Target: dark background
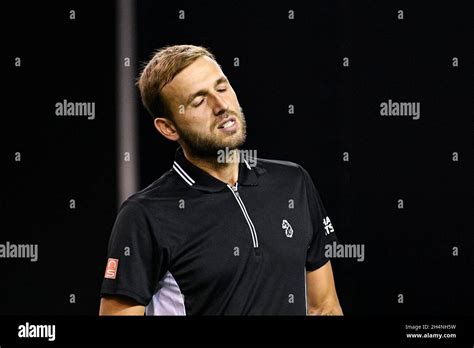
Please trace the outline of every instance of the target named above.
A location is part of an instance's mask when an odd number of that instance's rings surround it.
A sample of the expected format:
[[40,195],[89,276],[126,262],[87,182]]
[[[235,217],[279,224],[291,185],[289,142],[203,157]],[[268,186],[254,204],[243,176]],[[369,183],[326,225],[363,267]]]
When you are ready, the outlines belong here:
[[[341,243],[365,244],[365,262],[341,258],[332,260],[339,298],[346,315],[470,315],[474,314],[472,208],[472,131],[472,18],[464,2],[352,1],[285,2],[265,4],[255,1],[137,1],[137,67],[147,60],[155,49],[165,45],[188,43],[211,48],[236,91],[248,121],[247,149],[257,149],[259,157],[294,161],[307,169],[314,179]],[[116,63],[122,63],[115,50],[115,1],[68,1],[48,5],[20,2],[6,4],[1,14],[5,47],[2,62],[5,70],[2,126],[4,189],[1,196],[2,224],[0,242],[39,244],[39,261],[0,259],[0,314],[98,314],[100,287],[105,268],[107,243],[117,210],[116,115]],[[140,189],[148,185],[171,167],[176,145],[158,135],[137,96],[139,111]],[[96,120],[54,116],[54,103],[64,100],[96,102]],[[421,102],[421,119],[380,117],[379,104],[388,100]],[[22,57],[22,68],[14,68],[14,57]],[[342,57],[350,57],[350,68],[342,67]],[[69,9],[76,10],[76,21],[69,21]],[[186,10],[186,20],[178,20],[178,10]],[[403,9],[405,20],[397,20],[397,10]],[[13,161],[17,150],[22,153],[22,162]],[[288,115],[288,104],[295,105],[295,115]],[[289,9],[295,10],[295,21],[288,20]],[[459,152],[459,162],[451,161],[453,151]],[[459,67],[452,67],[452,57],[459,57]],[[69,199],[76,199],[76,209],[69,209]],[[404,209],[397,209],[397,199],[404,199]],[[452,256],[453,245],[459,247],[459,257]],[[350,162],[343,162],[342,154],[349,151]],[[233,67],[234,56],[240,58],[240,67]],[[404,303],[399,305],[397,295],[404,294]],[[70,293],[76,296],[76,303],[70,303]]]

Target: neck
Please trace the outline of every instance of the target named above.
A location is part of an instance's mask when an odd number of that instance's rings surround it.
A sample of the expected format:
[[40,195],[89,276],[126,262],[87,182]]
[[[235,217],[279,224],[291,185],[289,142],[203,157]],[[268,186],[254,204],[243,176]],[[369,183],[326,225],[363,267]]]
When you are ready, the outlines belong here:
[[224,163],[220,163],[217,159],[217,157],[204,158],[195,156],[189,151],[183,147],[183,152],[187,160],[197,167],[201,169],[207,173],[215,178],[234,187],[238,180],[239,168],[239,151],[233,151],[230,160],[225,161]]

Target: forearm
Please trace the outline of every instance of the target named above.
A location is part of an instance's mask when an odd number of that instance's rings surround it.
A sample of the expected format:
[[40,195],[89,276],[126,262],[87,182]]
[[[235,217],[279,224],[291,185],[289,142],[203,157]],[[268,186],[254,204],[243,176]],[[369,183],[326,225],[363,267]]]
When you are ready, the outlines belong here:
[[339,302],[335,286],[331,263],[327,262],[325,265],[316,270],[307,273],[307,291],[308,311],[308,315],[343,315],[342,309]]
[[308,309],[308,315],[343,315],[343,312],[341,307],[338,301],[329,301],[316,306],[310,306]]
[[106,296],[101,299],[99,313],[100,316],[124,315],[143,316],[145,311],[144,307],[131,300],[124,297],[118,296]]

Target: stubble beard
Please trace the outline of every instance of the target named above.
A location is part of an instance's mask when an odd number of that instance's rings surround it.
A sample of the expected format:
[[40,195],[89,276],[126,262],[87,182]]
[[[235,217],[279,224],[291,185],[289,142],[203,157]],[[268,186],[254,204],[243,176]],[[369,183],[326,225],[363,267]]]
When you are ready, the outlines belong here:
[[[240,127],[239,136],[230,141],[226,139],[222,140],[217,137],[212,133],[203,135],[193,131],[182,129],[175,125],[181,140],[185,144],[187,149],[192,157],[220,164],[217,160],[220,152],[228,150],[228,151],[238,149],[245,143],[246,137],[246,119],[241,108],[239,113],[229,112],[230,116],[235,116],[238,120]],[[235,136],[235,132],[234,134],[231,136]]]

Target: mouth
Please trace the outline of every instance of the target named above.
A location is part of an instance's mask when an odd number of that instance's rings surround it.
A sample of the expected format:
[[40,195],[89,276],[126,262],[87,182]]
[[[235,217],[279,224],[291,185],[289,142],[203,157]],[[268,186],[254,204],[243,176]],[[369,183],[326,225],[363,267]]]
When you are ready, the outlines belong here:
[[236,129],[237,127],[237,121],[235,117],[231,117],[223,121],[219,124],[217,128],[222,130],[225,131],[232,131]]

